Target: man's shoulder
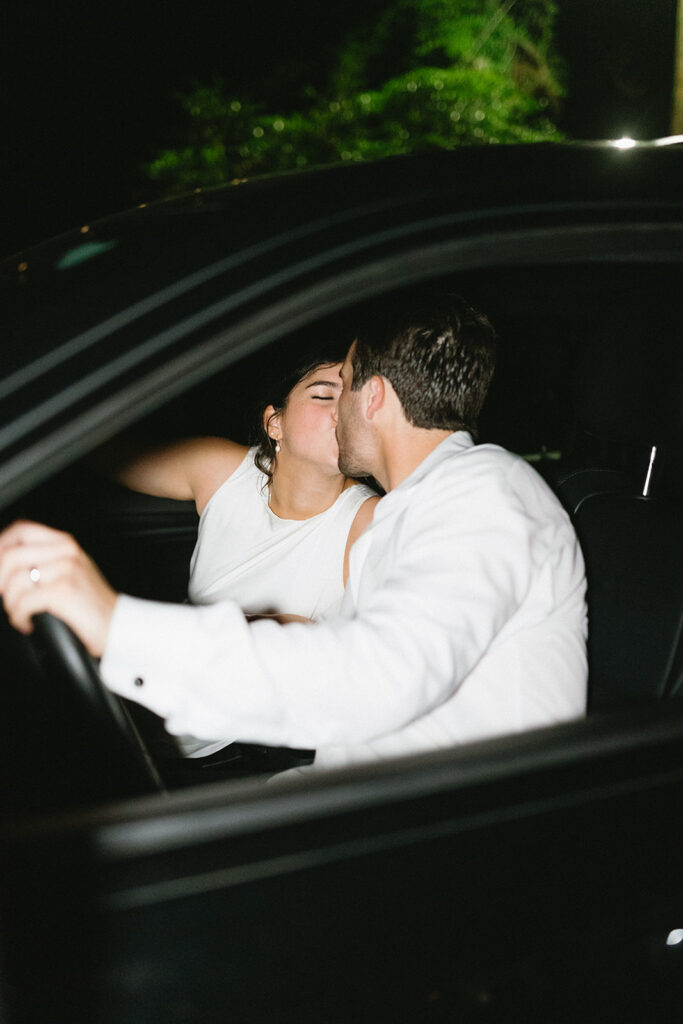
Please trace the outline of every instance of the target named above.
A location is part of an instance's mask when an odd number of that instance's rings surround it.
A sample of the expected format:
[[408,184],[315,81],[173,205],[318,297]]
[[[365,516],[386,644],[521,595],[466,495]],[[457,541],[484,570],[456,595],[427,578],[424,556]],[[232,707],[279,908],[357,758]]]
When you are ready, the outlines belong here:
[[463,447],[454,446],[421,482],[420,492],[426,502],[444,504],[460,499],[468,503],[492,502],[526,508],[534,504],[555,512],[561,508],[560,502],[538,472],[521,456],[497,444],[490,442]]
[[455,449],[444,459],[441,465],[445,474],[470,473],[476,472],[540,483],[543,488],[547,487],[543,479],[526,458],[496,443],[485,442],[483,443],[474,443],[465,448]]
[[433,472],[425,474],[425,481],[448,480],[502,479],[515,472],[519,465],[527,466],[522,458],[501,446],[493,443],[472,444],[465,446],[452,446],[450,450],[445,452],[441,461],[433,467]]

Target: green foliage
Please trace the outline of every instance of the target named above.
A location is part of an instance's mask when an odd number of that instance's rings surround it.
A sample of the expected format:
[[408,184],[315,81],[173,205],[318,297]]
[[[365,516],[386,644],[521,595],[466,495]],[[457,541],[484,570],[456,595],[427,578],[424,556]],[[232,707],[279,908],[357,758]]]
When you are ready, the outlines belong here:
[[163,151],[145,170],[165,195],[249,176],[335,162],[374,159],[390,155],[466,144],[546,141],[562,137],[553,121],[562,95],[557,60],[551,51],[556,4],[551,0],[397,0],[367,31],[350,36],[341,47],[324,96],[309,89],[303,109],[273,114],[251,100],[230,96],[222,81],[194,88],[182,101],[189,125],[187,146]]

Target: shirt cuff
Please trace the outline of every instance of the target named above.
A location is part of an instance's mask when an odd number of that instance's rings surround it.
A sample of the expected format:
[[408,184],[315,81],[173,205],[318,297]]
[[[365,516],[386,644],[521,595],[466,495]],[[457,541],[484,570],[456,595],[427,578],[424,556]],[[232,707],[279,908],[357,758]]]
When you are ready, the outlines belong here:
[[[100,668],[101,675],[108,688],[118,695],[141,704],[167,720],[167,726],[171,732],[188,731],[181,722],[174,729],[174,720],[179,713],[181,717],[197,677],[202,652],[197,650],[198,636],[197,627],[205,609],[190,606],[151,601],[120,595],[116,603]],[[244,628],[244,618],[238,606],[226,602],[221,605],[221,626],[229,628],[233,617],[237,628]],[[203,729],[201,735],[215,740],[215,728]]]

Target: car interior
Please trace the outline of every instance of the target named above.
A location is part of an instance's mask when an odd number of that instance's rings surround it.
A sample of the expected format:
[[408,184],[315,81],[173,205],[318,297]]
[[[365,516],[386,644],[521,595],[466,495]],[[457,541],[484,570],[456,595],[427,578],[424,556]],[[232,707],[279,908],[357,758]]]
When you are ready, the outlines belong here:
[[[590,677],[589,714],[608,714],[611,708],[680,698],[683,693],[681,534],[683,490],[680,322],[683,311],[678,264],[639,258],[633,261],[571,261],[502,266],[432,278],[414,285],[415,291],[457,292],[488,313],[501,339],[498,367],[480,426],[480,440],[499,443],[528,459],[558,495],[575,523],[587,565],[590,626],[589,647]],[[142,709],[104,698],[87,658],[65,676],[64,665],[71,654],[55,657],[61,638],[44,634],[53,627],[40,624],[31,642],[14,635],[3,621],[13,685],[3,688],[2,699],[17,726],[3,751],[7,777],[41,778],[40,790],[20,783],[6,798],[10,809],[44,808],[254,775],[270,776],[305,759],[308,753],[236,744],[221,766],[188,774],[163,760],[163,723]],[[170,501],[130,492],[105,477],[96,449],[24,496],[4,518],[30,517],[73,532],[115,588],[135,595],[167,601],[185,601],[189,566],[199,520],[191,503]],[[314,348],[321,337],[335,341],[342,356],[358,324],[397,303],[411,302],[411,290],[401,287],[323,315],[187,389],[125,429],[124,442],[141,449],[186,436],[221,435],[249,444],[261,409],[267,401],[268,381]],[[46,689],[44,672],[54,681]]]
[[[669,943],[681,928],[680,817],[683,669],[682,460],[680,235],[656,227],[601,234],[590,211],[573,244],[555,226],[533,239],[500,237],[430,242],[428,252],[391,253],[382,264],[345,267],[292,291],[287,317],[272,294],[233,317],[206,328],[216,359],[192,337],[193,379],[160,360],[154,394],[127,393],[121,414],[78,443],[2,514],[2,524],[24,515],[73,532],[115,587],[143,597],[183,602],[198,522],[194,507],[130,492],[108,480],[98,455],[102,441],[144,447],[185,436],[218,433],[248,443],[271,380],[316,347],[324,335],[345,350],[361,322],[426,291],[459,293],[488,313],[500,337],[498,367],[480,424],[480,440],[500,443],[528,460],[559,496],[575,524],[587,564],[589,621],[589,719],[394,762],[378,763],[289,782],[277,774],[307,753],[234,744],[223,764],[191,773],[164,756],[161,720],[103,690],[95,667],[56,620],[40,619],[31,638],[19,637],[0,614],[3,684],[0,688],[2,803],[4,814],[0,1013],[16,1004],[16,1020],[207,1020],[235,1019],[331,1022],[398,1020],[672,1020],[679,1009],[682,943]],[[251,334],[251,353],[233,358],[229,350]],[[88,315],[102,316],[91,291]]]

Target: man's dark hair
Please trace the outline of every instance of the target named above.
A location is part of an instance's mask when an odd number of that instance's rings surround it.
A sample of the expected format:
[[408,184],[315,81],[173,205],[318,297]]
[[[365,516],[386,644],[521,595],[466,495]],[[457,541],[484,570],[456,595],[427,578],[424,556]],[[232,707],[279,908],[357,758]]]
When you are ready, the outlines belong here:
[[390,381],[400,401],[407,420],[416,427],[451,430],[466,429],[476,436],[479,416],[495,368],[496,336],[488,318],[457,296],[439,304],[389,316],[379,316],[358,333],[352,362],[353,374],[352,390],[359,390],[373,375],[380,375]]

